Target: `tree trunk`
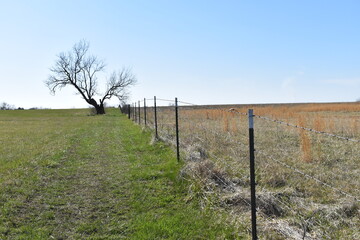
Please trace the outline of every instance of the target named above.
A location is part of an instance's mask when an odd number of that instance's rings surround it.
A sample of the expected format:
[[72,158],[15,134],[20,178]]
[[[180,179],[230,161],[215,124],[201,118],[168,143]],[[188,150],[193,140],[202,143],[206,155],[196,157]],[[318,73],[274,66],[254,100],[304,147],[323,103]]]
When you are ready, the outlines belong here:
[[101,114],[105,114],[105,110],[103,104],[95,106],[96,112],[96,114],[99,114],[97,115]]
[[102,101],[100,99],[100,105],[98,105],[96,101],[93,99],[91,99],[87,102],[90,104],[95,108],[96,112],[97,115],[101,114],[105,114],[105,111],[104,106]]

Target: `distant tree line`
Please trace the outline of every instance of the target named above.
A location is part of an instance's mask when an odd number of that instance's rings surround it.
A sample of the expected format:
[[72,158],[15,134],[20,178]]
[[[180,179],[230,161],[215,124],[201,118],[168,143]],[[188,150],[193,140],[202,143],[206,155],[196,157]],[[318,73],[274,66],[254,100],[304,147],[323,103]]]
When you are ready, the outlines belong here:
[[5,102],[4,102],[0,104],[0,110],[11,110],[15,109],[15,106],[9,104]]
[[1,102],[3,103],[0,103],[0,110],[24,110],[24,108],[19,107],[17,108],[13,105],[9,104],[5,102]]

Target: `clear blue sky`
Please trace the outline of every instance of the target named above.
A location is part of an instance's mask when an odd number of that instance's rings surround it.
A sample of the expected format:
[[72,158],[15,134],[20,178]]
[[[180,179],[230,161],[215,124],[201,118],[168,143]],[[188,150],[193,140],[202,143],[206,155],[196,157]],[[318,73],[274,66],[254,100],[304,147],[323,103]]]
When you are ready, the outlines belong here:
[[55,96],[51,96],[44,83],[50,73],[49,69],[60,52],[70,50],[75,43],[82,39],[90,41],[90,51],[107,62],[107,73],[125,66],[131,68],[138,80],[138,85],[132,89],[132,101],[156,95],[162,98],[172,98],[177,97],[181,100],[201,104],[299,102],[354,101],[360,97],[360,1],[303,0],[235,1],[190,0],[166,1],[140,1],[134,0],[124,1],[56,0],[8,1],[0,0],[0,102],[4,101],[19,107],[43,107],[58,108],[87,107],[86,103],[69,87],[58,92]]

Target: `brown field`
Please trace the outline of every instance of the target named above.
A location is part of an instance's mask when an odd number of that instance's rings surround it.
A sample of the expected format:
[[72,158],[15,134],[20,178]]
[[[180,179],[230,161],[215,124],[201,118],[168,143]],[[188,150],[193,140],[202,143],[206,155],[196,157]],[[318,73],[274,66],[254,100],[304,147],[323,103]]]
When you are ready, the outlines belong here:
[[[258,227],[261,239],[360,239],[359,227],[360,223],[360,176],[360,103],[336,103],[316,104],[307,104],[200,106],[180,106],[179,111],[180,139],[181,156],[184,161],[183,177],[193,182],[189,191],[189,198],[202,197],[204,206],[209,206],[217,211],[226,212],[233,221],[250,222],[250,216],[248,134],[248,117],[244,114],[252,107],[256,116],[261,116],[322,132],[337,135],[331,136],[286,125],[255,117],[256,180],[257,187]],[[160,107],[158,111],[159,138],[175,144],[175,116],[173,107]],[[147,126],[152,127],[154,108],[147,108],[147,119],[152,122]]]

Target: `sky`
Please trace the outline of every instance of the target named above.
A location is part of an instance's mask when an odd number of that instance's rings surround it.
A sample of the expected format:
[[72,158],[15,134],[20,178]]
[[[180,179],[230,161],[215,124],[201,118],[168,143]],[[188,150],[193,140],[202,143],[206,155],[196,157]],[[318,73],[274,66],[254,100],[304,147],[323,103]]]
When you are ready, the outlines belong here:
[[[85,38],[90,44],[90,53],[105,61],[106,69],[99,77],[99,86],[105,86],[107,75],[124,67],[130,68],[137,79],[137,85],[131,88],[130,102],[154,97],[179,100],[196,104],[229,104],[357,101],[360,97],[360,1],[306,0],[297,1],[283,0],[233,0],[218,1],[210,0],[131,0],[126,1],[120,0],[31,0],[0,0],[0,102],[6,102],[17,107],[70,108],[89,107],[70,85],[52,95],[44,83],[51,73],[50,69],[54,64],[59,54],[71,50],[74,44]],[[118,105],[118,100],[110,100],[109,105]]]

